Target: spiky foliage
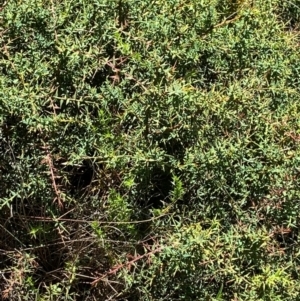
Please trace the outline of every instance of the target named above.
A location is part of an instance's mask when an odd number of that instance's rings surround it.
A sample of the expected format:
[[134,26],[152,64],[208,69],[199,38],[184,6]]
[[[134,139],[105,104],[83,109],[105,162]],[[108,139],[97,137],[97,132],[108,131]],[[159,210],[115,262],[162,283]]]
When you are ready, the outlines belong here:
[[169,0],[165,1],[135,0],[51,0],[5,1],[0,10],[0,177],[1,181],[0,200],[0,270],[2,297],[9,300],[278,300],[299,300],[299,245],[298,241],[299,217],[300,106],[299,91],[300,59],[298,34],[300,5],[295,1]]

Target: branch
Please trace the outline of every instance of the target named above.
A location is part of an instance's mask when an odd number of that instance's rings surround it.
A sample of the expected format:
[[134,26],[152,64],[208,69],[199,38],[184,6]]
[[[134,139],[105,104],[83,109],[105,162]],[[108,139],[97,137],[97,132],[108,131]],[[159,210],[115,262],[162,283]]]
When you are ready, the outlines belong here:
[[42,163],[46,163],[48,165],[50,172],[52,184],[56,197],[53,202],[55,202],[57,199],[58,207],[61,209],[65,208],[64,207],[64,205],[60,195],[61,195],[61,191],[59,189],[57,184],[56,183],[56,178],[59,177],[55,175],[55,167],[54,167],[51,155],[48,149],[48,147],[44,147],[45,150],[47,154],[46,153],[46,157],[42,161]]
[[110,275],[114,275],[120,270],[123,268],[127,268],[130,267],[136,262],[144,258],[150,257],[150,256],[154,254],[162,251],[163,247],[161,246],[149,252],[142,255],[137,256],[132,259],[132,260],[125,263],[120,264],[114,267],[100,277],[95,280],[90,284],[93,286],[94,286],[99,282],[105,278]]

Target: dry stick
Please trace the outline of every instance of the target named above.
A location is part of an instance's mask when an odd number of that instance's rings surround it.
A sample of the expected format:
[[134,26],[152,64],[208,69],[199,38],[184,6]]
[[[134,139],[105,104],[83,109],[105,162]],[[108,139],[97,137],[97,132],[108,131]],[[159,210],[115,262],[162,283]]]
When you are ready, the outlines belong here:
[[61,192],[58,188],[56,184],[55,178],[56,178],[55,174],[54,173],[55,168],[54,168],[50,152],[49,153],[48,147],[45,147],[45,150],[47,154],[45,158],[42,162],[42,163],[46,162],[48,164],[51,176],[52,184],[52,186],[55,192],[56,197],[53,202],[57,200],[58,204],[58,207],[61,209],[63,209],[64,206],[62,201],[60,197]]
[[154,249],[154,250],[142,255],[140,255],[136,257],[132,260],[122,264],[118,265],[111,269],[100,277],[95,280],[90,284],[93,286],[94,286],[99,282],[105,278],[110,275],[116,274],[119,270],[125,267],[130,267],[136,262],[146,257],[148,257],[154,254],[162,251],[163,247],[161,246],[156,249]]
[[18,218],[22,218],[27,219],[29,218],[35,220],[39,220],[45,222],[57,222],[59,221],[64,222],[68,222],[87,223],[91,223],[96,221],[100,224],[98,225],[110,225],[137,224],[150,222],[161,218],[168,215],[169,214],[162,214],[162,215],[148,219],[135,221],[123,222],[113,222],[103,221],[91,220],[71,219],[58,217],[58,218],[43,217],[35,216],[25,216],[19,215]]
[[0,227],[6,232],[13,238],[17,241],[24,247],[26,246],[17,238],[17,237],[13,235],[14,234],[10,232],[10,231],[0,224]]

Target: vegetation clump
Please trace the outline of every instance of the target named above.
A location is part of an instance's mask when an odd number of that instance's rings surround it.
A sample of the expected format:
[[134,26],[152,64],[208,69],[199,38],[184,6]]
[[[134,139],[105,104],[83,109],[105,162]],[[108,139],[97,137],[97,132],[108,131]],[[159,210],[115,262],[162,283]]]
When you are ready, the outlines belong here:
[[4,2],[0,8],[0,228],[0,292],[3,300],[212,300],[279,300],[290,301],[300,300],[299,263],[300,256],[298,236],[300,204],[299,176],[300,148],[300,55],[299,48],[300,2],[272,0],[169,0],[165,1],[135,0],[102,1],[90,0],[24,0]]

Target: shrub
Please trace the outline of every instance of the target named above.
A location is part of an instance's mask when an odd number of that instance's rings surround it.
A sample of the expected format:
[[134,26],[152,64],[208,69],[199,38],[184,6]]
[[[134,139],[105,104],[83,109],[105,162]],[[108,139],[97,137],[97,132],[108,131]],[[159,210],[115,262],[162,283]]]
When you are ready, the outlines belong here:
[[158,1],[121,0],[117,1],[74,0],[55,1],[26,0],[5,2],[0,11],[1,33],[0,84],[0,175],[2,187],[0,194],[1,287],[3,299],[18,300],[224,300],[299,300],[298,274],[299,172],[299,82],[298,19],[299,11],[297,2],[263,1],[178,0]]

